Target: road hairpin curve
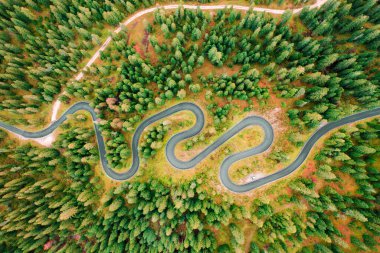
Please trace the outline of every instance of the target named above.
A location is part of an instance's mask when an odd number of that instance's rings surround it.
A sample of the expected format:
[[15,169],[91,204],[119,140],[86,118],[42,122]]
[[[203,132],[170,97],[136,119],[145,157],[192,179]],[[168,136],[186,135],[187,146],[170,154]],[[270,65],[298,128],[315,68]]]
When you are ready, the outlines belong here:
[[227,157],[222,163],[220,169],[220,180],[225,187],[234,192],[240,193],[247,192],[269,183],[287,176],[299,168],[305,160],[313,147],[320,138],[333,129],[351,123],[368,118],[380,115],[380,107],[370,110],[357,113],[327,124],[315,131],[305,144],[296,159],[288,166],[272,174],[242,185],[235,184],[228,175],[228,171],[232,164],[240,160],[265,152],[272,145],[274,138],[273,128],[270,123],[262,117],[254,116],[250,116],[245,118],[221,136],[214,142],[194,157],[187,161],[183,161],[178,159],[175,154],[175,147],[181,141],[194,136],[201,132],[204,126],[204,114],[200,107],[193,103],[189,102],[180,103],[162,111],[146,119],[137,127],[132,139],[132,164],[129,170],[125,172],[118,172],[114,170],[107,163],[105,143],[97,122],[97,117],[95,112],[88,102],[78,102],[69,108],[61,117],[46,128],[40,131],[33,132],[25,131],[0,121],[0,127],[9,131],[27,138],[40,138],[49,135],[67,119],[67,115],[72,114],[78,111],[84,110],[90,113],[93,120],[100,158],[103,169],[107,176],[114,180],[122,181],[127,180],[134,176],[139,169],[140,161],[138,150],[138,144],[144,129],[153,123],[158,121],[180,111],[191,111],[196,117],[195,125],[191,128],[175,135],[170,138],[166,146],[166,156],[169,162],[173,167],[183,170],[193,168],[236,134],[247,127],[255,125],[261,127],[264,132],[264,140],[258,145],[245,151],[235,153]]

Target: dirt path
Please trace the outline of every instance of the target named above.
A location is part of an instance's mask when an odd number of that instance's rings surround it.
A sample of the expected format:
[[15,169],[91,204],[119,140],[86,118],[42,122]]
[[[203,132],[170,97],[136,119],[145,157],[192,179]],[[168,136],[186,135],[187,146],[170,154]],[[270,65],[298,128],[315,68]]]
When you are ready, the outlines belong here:
[[[246,11],[251,10],[259,12],[265,12],[275,14],[282,14],[289,9],[273,9],[257,7],[252,8],[248,6],[232,5],[188,5],[175,4],[171,5],[159,5],[137,12],[122,23],[118,28],[113,31],[117,34],[122,30],[122,27],[126,26],[142,16],[161,8],[167,10],[176,9],[181,6],[186,9],[195,9],[199,8],[202,10],[218,10],[228,8],[232,8],[237,10]],[[75,76],[75,80],[78,81],[82,79],[84,75],[83,71],[87,68],[91,66],[99,57],[101,52],[105,50],[112,40],[112,36],[109,36],[102,45],[95,53],[90,59],[82,70]],[[57,99],[53,106],[52,113],[51,122],[54,122],[57,118],[58,112],[62,103]],[[36,140],[41,144],[46,146],[50,146],[54,139],[53,137],[40,141]],[[324,4],[328,0],[318,0],[315,4],[308,6],[311,8],[318,8]],[[296,9],[292,9],[293,13],[297,13],[301,12],[302,8],[298,8]]]

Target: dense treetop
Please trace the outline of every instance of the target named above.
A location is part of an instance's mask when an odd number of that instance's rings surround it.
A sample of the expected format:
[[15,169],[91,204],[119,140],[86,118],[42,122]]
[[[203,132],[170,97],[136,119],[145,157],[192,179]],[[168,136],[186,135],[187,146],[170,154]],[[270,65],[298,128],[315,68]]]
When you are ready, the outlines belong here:
[[[154,5],[154,1],[133,1],[9,0],[0,2],[0,120],[26,127],[45,125],[38,113],[58,98],[68,105],[80,100],[90,101],[100,119],[98,123],[106,142],[107,158],[112,169],[125,169],[130,158],[130,140],[136,126],[147,116],[178,101],[188,100],[201,103],[210,118],[205,132],[183,144],[187,150],[201,146],[227,130],[237,113],[244,114],[252,110],[267,112],[273,98],[278,99],[290,125],[283,135],[287,142],[267,156],[274,164],[285,163],[290,159],[284,149],[300,149],[305,138],[324,120],[332,121],[354,112],[379,106],[379,33],[380,6],[377,0],[331,0],[319,9],[306,8],[296,17],[289,11],[280,16],[227,9],[210,12],[180,8],[170,11],[160,9],[144,22],[143,41],[132,44],[134,31],[125,26],[119,34],[112,34],[112,43],[101,54],[98,62],[86,70],[82,81],[71,81],[72,77],[109,34],[109,30],[138,9]],[[380,232],[379,207],[379,154],[380,120],[375,118],[336,130],[323,141],[323,147],[300,169],[300,173],[268,188],[268,194],[238,197],[216,189],[206,173],[197,173],[194,177],[177,181],[159,177],[147,180],[143,176],[124,183],[110,184],[101,172],[94,133],[87,115],[77,113],[61,126],[52,147],[44,148],[18,142],[0,129],[0,252],[325,252],[377,252]],[[144,169],[151,168],[167,136],[173,134],[174,125],[159,122],[147,129],[140,141],[139,151],[146,161]],[[300,4],[313,1],[294,0],[290,1],[253,0],[258,4]]]

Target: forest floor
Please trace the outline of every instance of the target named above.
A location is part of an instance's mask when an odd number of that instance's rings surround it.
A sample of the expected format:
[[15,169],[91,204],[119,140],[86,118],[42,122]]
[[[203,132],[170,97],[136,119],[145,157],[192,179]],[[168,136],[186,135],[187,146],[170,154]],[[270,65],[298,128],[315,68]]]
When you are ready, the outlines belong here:
[[[243,6],[247,4],[245,1],[243,2],[232,0],[231,1],[227,0],[228,1],[222,1],[217,5],[200,5],[196,4],[192,5],[181,5],[176,4],[172,5],[162,5],[158,4],[154,7],[142,10],[137,12],[122,22],[122,26],[126,27],[133,22],[137,20],[141,17],[147,14],[151,14],[158,8],[171,9],[175,9],[181,6],[185,8],[195,9],[199,7],[204,10],[213,10],[222,9],[229,6],[234,5],[234,8],[238,10],[247,11],[252,7],[248,6]],[[298,12],[302,9],[294,9],[295,6],[286,1],[284,6],[280,9],[274,8],[278,5],[273,4],[268,7],[253,7],[252,10],[260,12],[265,12],[275,14],[281,14],[288,10],[294,10],[294,12]],[[82,70],[76,75],[74,79],[78,81],[84,76],[83,70],[91,66],[99,57],[101,51],[104,51],[112,40],[113,39],[109,36],[96,52],[92,56],[84,66]],[[324,4],[328,0],[317,0],[312,4],[309,3],[305,6],[310,6],[310,8],[318,8]],[[56,113],[59,109],[60,104],[59,102],[58,107],[59,108],[53,107],[51,111],[54,116]],[[121,26],[112,31],[115,33],[119,33],[121,30]],[[140,32],[137,34],[144,34],[143,36],[147,35],[141,32],[142,30],[136,28],[131,30],[138,31]],[[139,36],[135,39],[139,40]],[[144,22],[137,22],[141,24]],[[236,5],[241,3],[242,5]]]
[[[286,148],[291,146],[286,139],[286,133],[290,133],[292,130],[289,126],[285,111],[281,106],[282,101],[272,94],[265,107],[255,106],[255,109],[248,113],[242,113],[245,103],[237,100],[231,103],[237,105],[239,113],[229,118],[228,125],[232,126],[243,118],[249,115],[258,115],[264,117],[274,126],[275,132],[275,141],[270,151],[267,151],[264,156],[248,158],[235,164],[231,169],[230,174],[233,179],[237,181],[244,182],[251,180],[253,176],[258,177],[272,173],[285,165],[284,163],[276,163],[268,159],[268,155],[274,147],[281,146]],[[207,174],[215,184],[216,189],[221,190],[218,178],[219,170],[215,169],[210,172],[210,168],[216,168],[215,164],[220,164],[227,154],[233,153],[244,150],[256,145],[263,137],[262,132],[256,128],[252,128],[243,131],[229,141],[193,170],[181,171],[173,169],[165,158],[164,149],[159,151],[154,159],[154,164],[150,159],[142,162],[142,168],[139,172],[136,180],[143,179],[153,175],[171,180],[190,179],[195,173]],[[153,11],[158,7],[154,7],[136,13],[130,17],[123,23],[129,32],[130,36],[130,43],[136,43],[136,47],[143,57],[149,56],[154,62],[155,56],[153,50],[149,50],[149,43],[147,47],[147,42],[149,35],[145,29],[144,23],[153,21]],[[202,150],[211,142],[215,140],[223,131],[227,130],[227,127],[218,134],[207,139],[207,143],[199,143],[194,148],[189,151],[185,150],[183,144],[178,145],[176,150],[178,157],[184,160],[188,159]],[[53,105],[53,110],[45,116],[50,118],[52,122],[70,106],[57,101]],[[112,42],[111,37],[108,37],[87,63],[85,68],[97,63],[100,53]],[[213,68],[204,67],[193,75],[199,74],[211,68],[216,75],[224,73],[234,73],[238,71],[238,67],[229,68],[225,67],[218,69]],[[173,116],[168,118],[175,126],[176,121],[183,122],[191,122],[191,115],[182,114]],[[36,141],[44,146],[50,146],[57,135],[56,133]],[[204,94],[188,97],[189,101],[193,100],[205,108],[207,103],[204,99]],[[275,9],[271,10],[258,7],[253,10],[269,12],[275,14],[283,13],[285,9],[281,10]],[[224,5],[203,5],[201,9],[210,10],[224,8]],[[181,127],[174,127],[167,136],[171,136],[176,132],[184,130],[182,125]],[[289,156],[288,162],[292,161],[299,150],[293,149]],[[208,126],[213,126],[212,118],[207,116],[206,130]],[[312,7],[317,7],[323,4],[326,0],[318,0]],[[82,71],[76,75],[75,80],[81,80],[84,75]],[[234,6],[240,10],[248,10],[250,7],[242,6]],[[171,5],[169,6],[160,6],[169,9],[175,9],[179,5]],[[261,82],[259,86],[270,86],[269,82]],[[178,101],[173,101],[165,106],[169,107]],[[256,170],[251,172],[247,167],[252,168],[252,165]],[[195,8],[194,6],[186,5],[185,8]],[[122,30],[118,28],[113,32],[117,33]],[[130,140],[132,135],[128,134],[126,138]],[[148,114],[153,114],[157,111],[153,110]],[[224,102],[220,102],[219,105],[222,106]],[[127,160],[126,170],[129,163]],[[77,101],[73,100],[70,104]]]
[[[150,36],[146,32],[142,33],[140,32],[146,29],[141,27],[144,22],[139,22],[138,19],[147,14],[151,14],[158,8],[171,9],[175,9],[181,6],[177,4],[169,5],[163,5],[157,4],[156,7],[145,9],[137,12],[125,20],[122,24],[123,26],[127,26],[136,20],[139,27],[135,27],[132,31],[138,31],[141,36],[134,37],[138,42],[143,35],[142,46],[138,45],[136,47],[145,51],[149,48],[146,44],[147,36]],[[210,10],[221,9],[233,5],[235,9],[245,11],[249,10],[250,6],[245,6],[246,2],[232,0],[223,1],[216,5],[215,4],[209,5],[200,5],[196,4],[192,5],[181,5],[185,8],[194,9],[198,7],[204,10]],[[55,120],[59,114],[61,107],[61,102],[57,99],[53,104],[52,108],[45,108],[45,116],[39,117],[41,122],[34,127],[28,127],[28,130],[35,130],[40,129],[39,126],[44,125],[45,122],[51,122]],[[105,50],[112,40],[110,36],[105,39],[105,42],[100,47],[92,56],[85,65],[81,64],[80,66],[84,66],[82,70],[73,78],[78,81],[82,79],[84,75],[83,71],[94,63],[99,57],[101,51]],[[289,9],[293,9],[295,13],[300,11],[300,9],[294,9],[295,6],[286,1],[281,9],[274,8],[278,5],[272,5],[265,7],[253,7],[252,9],[256,11],[277,14],[281,14]],[[50,146],[55,139],[54,134],[48,137],[40,139],[35,139],[35,141],[45,146]],[[327,0],[318,0],[312,4],[308,3],[311,8],[317,8],[324,4]],[[121,26],[114,30],[114,33],[119,33],[121,30]],[[145,17],[148,19],[152,19],[152,14],[150,17]],[[134,26],[136,26],[135,22]]]

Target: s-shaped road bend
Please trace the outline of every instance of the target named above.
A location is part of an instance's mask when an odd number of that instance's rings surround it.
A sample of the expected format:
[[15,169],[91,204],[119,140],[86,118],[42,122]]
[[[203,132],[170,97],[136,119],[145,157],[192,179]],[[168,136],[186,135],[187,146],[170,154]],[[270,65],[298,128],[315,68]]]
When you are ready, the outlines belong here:
[[[170,5],[159,5],[139,11],[135,13],[129,17],[117,28],[113,32],[117,34],[122,31],[122,27],[126,26],[137,19],[149,13],[151,13],[159,9],[170,10],[176,9],[182,7],[185,9],[198,9],[207,11],[224,9],[230,7],[236,10],[244,11],[248,11],[250,10],[258,12],[264,12],[274,14],[282,14],[288,10],[291,10],[294,14],[302,12],[302,8],[292,9],[274,9],[258,7],[254,7],[238,5],[228,5],[224,4],[218,5],[194,5],[172,4]],[[84,68],[76,75],[74,79],[78,81],[82,79],[84,75],[84,70],[90,67],[99,57],[102,51],[106,49],[112,40],[112,36],[108,36],[105,41],[89,60],[86,64]],[[53,106],[53,109],[51,119],[52,122],[56,120],[57,116],[61,103],[59,100],[56,100]],[[311,9],[320,8],[328,0],[316,0],[316,2],[308,7]]]
[[140,160],[138,150],[138,144],[144,129],[153,123],[181,111],[190,111],[195,114],[196,118],[195,126],[185,131],[179,133],[170,138],[166,146],[166,156],[168,160],[175,168],[183,170],[193,168],[203,160],[211,153],[224,143],[243,129],[252,125],[257,125],[263,129],[265,136],[261,144],[248,150],[230,155],[223,161],[220,170],[220,178],[225,187],[234,192],[239,193],[246,192],[254,189],[287,176],[300,167],[307,157],[315,143],[324,135],[331,130],[344,125],[368,118],[380,115],[380,107],[355,114],[327,124],[318,129],[309,139],[305,144],[298,156],[290,165],[272,174],[243,185],[236,184],[229,178],[228,171],[232,164],[247,157],[259,154],[267,150],[273,142],[274,137],[272,125],[263,118],[256,116],[250,116],[245,118],[225,133],[214,142],[190,160],[186,161],[179,160],[175,155],[175,146],[181,141],[194,136],[201,132],[204,126],[204,114],[200,107],[193,103],[188,102],[180,103],[158,113],[146,119],[137,127],[132,139],[132,165],[128,171],[120,173],[115,171],[109,167],[106,157],[105,143],[97,122],[97,117],[95,112],[88,102],[78,102],[69,108],[59,119],[55,121],[48,127],[40,131],[34,132],[25,131],[0,121],[0,127],[9,131],[27,138],[39,138],[50,134],[57,128],[67,119],[67,115],[83,110],[88,111],[93,119],[95,132],[102,166],[107,176],[112,179],[121,181],[129,179],[134,176],[139,168]]

